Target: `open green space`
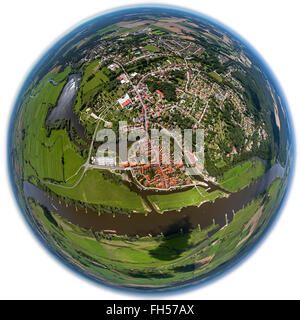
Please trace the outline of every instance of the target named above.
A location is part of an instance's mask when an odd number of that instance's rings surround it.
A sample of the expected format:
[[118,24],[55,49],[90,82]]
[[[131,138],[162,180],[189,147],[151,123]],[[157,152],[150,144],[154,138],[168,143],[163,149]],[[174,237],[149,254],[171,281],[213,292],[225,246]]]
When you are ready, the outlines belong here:
[[165,28],[153,25],[151,25],[147,26],[153,30],[152,33],[159,36],[161,35],[168,34],[174,33],[173,32]]
[[[83,111],[88,108],[96,108],[96,103],[95,96],[100,95],[102,100],[101,105],[110,104],[116,101],[116,99],[121,97],[124,93],[120,86],[120,82],[116,78],[120,72],[120,68],[114,72],[110,71],[107,67],[101,63],[101,60],[97,59],[85,67],[84,74],[81,81],[75,103],[74,108],[75,113],[77,114],[81,111]],[[84,124],[88,132],[90,132],[89,128],[89,124],[86,120]]]
[[160,51],[159,48],[156,47],[149,44],[148,43],[145,47],[145,49],[146,49],[152,52],[159,52]]
[[184,207],[191,206],[198,206],[202,203],[208,201],[213,201],[219,197],[224,197],[225,195],[224,193],[218,190],[210,193],[206,192],[204,188],[198,187],[190,190],[181,192],[163,195],[152,195],[148,197],[150,201],[154,203],[156,207],[158,207],[161,212],[171,210],[179,210]]
[[65,150],[63,155],[64,161],[64,175],[66,178],[65,180],[72,176],[84,162],[83,158],[72,148],[69,148]]
[[208,273],[229,262],[241,252],[259,236],[262,224],[269,221],[271,212],[282,199],[282,187],[283,181],[278,179],[270,186],[268,193],[269,201],[265,205],[263,196],[253,201],[246,207],[235,214],[233,219],[228,226],[216,232],[212,236],[207,235],[218,226],[214,225],[204,230],[196,229],[187,234],[180,234],[164,237],[160,236],[153,238],[149,237],[132,239],[127,237],[107,236],[85,230],[66,221],[56,214],[30,200],[30,205],[35,218],[39,223],[41,229],[50,244],[56,251],[58,246],[68,260],[74,260],[81,269],[91,272],[97,277],[105,277],[107,281],[111,281],[123,285],[170,286],[185,280],[197,280],[197,278],[205,277]]
[[231,258],[238,257],[239,252],[243,251],[247,245],[251,244],[254,240],[258,238],[265,228],[261,226],[265,223],[269,223],[274,209],[280,202],[282,198],[282,188],[283,180],[277,179],[272,183],[268,193],[270,197],[268,202],[264,205],[264,199],[261,197],[253,201],[246,207],[235,214],[233,220],[227,227],[222,229],[211,237],[211,244],[206,250],[205,255],[215,255],[211,263],[199,270],[196,275],[208,272],[220,266],[224,263],[229,262]]
[[[49,107],[54,106],[65,83],[67,76],[71,69],[69,68],[60,73],[49,73],[26,97],[24,103],[24,107],[21,111],[20,119],[23,129],[22,135],[23,141],[18,141],[20,150],[22,150],[22,155],[24,159],[24,180],[31,178],[40,179],[50,179],[62,181],[70,175],[74,174],[83,161],[76,146],[69,140],[66,129],[52,130],[49,133],[45,125],[45,121]],[[49,79],[62,82],[55,86],[49,82]],[[71,156],[73,160],[69,161]]]
[[[30,201],[30,207],[42,233],[54,250],[59,249],[65,255],[68,260],[75,261],[78,266],[84,270],[92,272],[97,276],[105,276],[108,281],[114,281],[120,284],[149,284],[158,278],[162,278],[162,285],[166,285],[176,279],[175,272],[170,279],[169,275],[170,271],[165,268],[173,268],[177,261],[183,261],[188,258],[194,252],[194,246],[207,238],[207,233],[212,230],[214,227],[201,231],[197,229],[190,234],[185,234],[170,237],[144,238],[134,241],[126,237],[118,237],[108,238],[99,235],[95,236],[92,232],[85,230],[66,221],[56,214],[41,206],[34,201]],[[186,250],[189,246],[191,250]]]
[[81,83],[81,87],[83,88],[83,94],[85,94],[91,90],[92,90],[97,87],[102,83],[106,82],[109,80],[107,75],[111,73],[110,72],[107,68],[100,68],[99,70],[99,60],[97,60],[92,63],[86,68],[84,76]]
[[266,168],[262,161],[256,160],[251,160],[253,161],[248,161],[231,169],[224,173],[223,177],[220,182],[220,186],[224,189],[231,192],[236,192],[244,188],[264,174],[266,170]]
[[223,80],[221,76],[217,73],[216,72],[212,72],[208,75],[219,83],[221,83]]
[[[17,197],[27,219],[52,251],[85,274],[115,285],[131,286],[143,289],[168,287],[173,288],[211,278],[239,260],[266,231],[280,206],[288,183],[293,155],[291,144],[291,129],[281,94],[261,63],[247,47],[224,30],[196,17],[174,15],[165,10],[161,13],[146,11],[115,13],[107,20],[92,20],[56,44],[32,71],[21,89],[13,121],[10,155]],[[99,140],[96,133],[103,128],[110,128],[116,132],[137,133],[142,128],[146,128],[150,136],[151,129],[181,130],[191,129],[194,134],[199,128],[204,130],[204,177],[208,184],[192,185],[200,182],[185,175],[186,159],[181,167],[174,164],[176,139],[170,133],[170,146],[159,146],[160,155],[152,151],[152,140],[135,144],[136,156],[151,156],[163,161],[169,148],[172,162],[166,166],[138,164],[131,153],[127,167],[100,166]],[[76,94],[71,119],[67,114],[49,125],[47,119],[55,106],[70,74],[80,76],[79,88]],[[284,175],[282,179],[275,179],[267,190],[258,195],[252,194],[253,188],[264,189],[269,181],[264,175],[271,165],[282,164]],[[250,191],[241,204],[232,193],[244,194]],[[120,164],[120,136],[117,135],[117,159]],[[192,149],[197,149],[199,137],[192,136]],[[170,185],[169,193],[162,190],[163,179]],[[120,103],[127,93],[132,102]],[[120,127],[119,121],[127,121],[128,126]],[[128,223],[128,227],[120,225],[124,218]],[[204,210],[208,205],[217,210]],[[219,203],[225,203],[221,213]],[[27,181],[35,186],[32,191]],[[36,188],[45,195],[41,198]],[[81,227],[89,225],[90,231]],[[183,151],[187,147],[184,138]],[[146,189],[139,192],[135,187]],[[77,119],[83,127],[77,126]],[[235,212],[236,207],[244,209]],[[109,223],[111,217],[115,223]]]
[[97,34],[102,35],[106,33],[113,32],[121,28],[116,24],[112,24],[114,25],[110,25],[104,28],[103,28],[97,32]]
[[69,189],[63,188],[62,186],[48,185],[49,188],[57,194],[68,198],[81,201],[86,203],[99,204],[107,206],[116,207],[131,211],[135,210],[141,212],[145,212],[141,199],[137,194],[129,190],[125,185],[113,182],[112,180],[108,180],[99,170],[88,170],[85,174],[81,181],[75,188]]

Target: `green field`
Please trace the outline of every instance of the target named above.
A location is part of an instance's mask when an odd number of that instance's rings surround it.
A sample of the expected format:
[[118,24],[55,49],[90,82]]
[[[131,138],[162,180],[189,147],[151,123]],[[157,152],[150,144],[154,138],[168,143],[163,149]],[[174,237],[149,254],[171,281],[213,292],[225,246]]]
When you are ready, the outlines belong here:
[[76,152],[75,152],[73,148],[67,148],[64,152],[63,156],[64,158],[64,172],[65,180],[72,176],[84,162],[84,161],[80,155]]
[[[58,246],[62,252],[67,255],[69,261],[77,261],[79,266],[84,270],[87,270],[100,277],[104,276],[109,280],[114,281],[120,284],[144,284],[157,286],[157,277],[162,279],[161,285],[165,285],[177,279],[173,273],[171,280],[169,268],[173,268],[177,262],[182,262],[189,258],[193,250],[186,250],[188,245],[192,247],[207,238],[207,232],[213,229],[214,227],[201,231],[195,230],[190,234],[184,234],[176,237],[164,238],[143,238],[134,242],[125,237],[115,237],[109,240],[104,237],[95,238],[93,233],[73,225],[59,217],[57,214],[50,212],[46,209],[31,201],[30,206],[35,218],[39,223],[48,243],[57,250]],[[156,280],[156,284],[152,282]]]
[[[278,179],[274,181],[269,189],[270,200],[264,206],[262,197],[255,200],[249,205],[235,214],[233,221],[225,228],[219,231],[211,238],[211,242],[216,244],[210,247],[206,252],[206,254],[213,255],[214,253],[214,258],[210,264],[202,271],[209,271],[215,268],[234,257],[238,254],[243,247],[258,238],[264,229],[263,224],[269,223],[274,209],[280,202],[282,198],[282,192],[284,188],[282,189],[283,181]],[[251,233],[251,226],[255,227]],[[261,209],[263,214],[259,215],[259,214]]]
[[72,199],[81,201],[86,203],[99,204],[103,204],[101,205],[116,207],[131,211],[135,210],[139,212],[146,212],[142,204],[141,198],[135,193],[129,190],[125,185],[114,182],[105,178],[103,174],[98,170],[94,170],[90,171],[87,171],[83,178],[75,188],[69,189],[62,188],[61,186],[48,185],[49,188],[57,194]]
[[216,72],[212,72],[209,74],[210,76],[211,77],[219,83],[221,83],[223,80],[221,76],[217,73]]
[[248,161],[231,169],[224,173],[223,178],[219,181],[222,188],[228,191],[232,192],[236,192],[244,188],[264,174],[266,170],[265,165],[261,161],[257,160]]
[[76,261],[76,265],[102,279],[106,279],[120,285],[141,285],[157,287],[175,285],[181,281],[192,280],[198,277],[206,277],[207,273],[214,270],[238,255],[241,250],[259,236],[263,224],[268,222],[274,209],[281,200],[284,181],[277,179],[268,190],[269,201],[264,205],[264,197],[260,197],[243,209],[236,213],[232,222],[226,227],[218,231],[209,238],[208,233],[218,226],[214,225],[205,230],[194,229],[191,233],[165,237],[131,239],[127,237],[119,237],[115,236],[108,238],[103,235],[97,235],[72,224],[37,204],[31,201],[30,205],[35,218],[38,222],[42,231],[48,242],[56,251],[58,246],[69,261]]
[[[94,98],[99,92],[111,103],[117,95],[116,90],[113,90],[106,88],[106,85],[110,85],[115,79],[117,72],[112,77],[112,72],[105,66],[101,66],[101,60],[96,60],[86,66],[79,88],[74,107],[74,110],[76,114],[83,110],[81,106],[91,107],[95,103]],[[87,123],[84,124],[87,125]]]
[[[24,180],[28,180],[35,184],[39,181],[41,184],[45,183],[52,191],[61,196],[66,196],[72,199],[89,203],[121,208],[130,211],[134,210],[145,213],[146,212],[144,208],[140,197],[123,185],[117,184],[108,180],[105,180],[99,171],[88,171],[79,185],[73,189],[66,189],[53,185],[47,183],[48,181],[65,184],[66,180],[76,173],[85,160],[81,156],[79,148],[73,143],[69,139],[66,129],[52,130],[50,136],[47,138],[47,130],[44,123],[50,103],[54,106],[65,83],[65,81],[56,86],[48,82],[50,78],[59,81],[66,78],[70,70],[69,68],[60,74],[53,73],[46,76],[35,89],[33,93],[37,93],[33,98],[27,97],[24,103],[24,107],[20,116],[20,127],[24,128],[23,133],[24,139],[22,142],[20,137],[16,139],[16,144],[20,143],[19,147],[22,152],[18,155],[23,157],[27,161],[19,160],[24,166]],[[66,184],[71,185],[77,181],[81,174],[80,172]],[[104,76],[101,72],[97,72],[97,80]]]
[[148,44],[145,46],[145,50],[146,49],[152,52],[159,52],[160,51],[159,48],[156,47]]
[[197,187],[187,191],[175,193],[164,195],[152,195],[148,197],[150,201],[154,204],[156,208],[158,207],[160,212],[171,210],[179,210],[184,207],[191,206],[198,206],[202,203],[208,201],[213,201],[217,198],[226,196],[223,192],[219,191],[214,191],[210,193],[206,192],[203,188]]
[[[55,180],[62,181],[70,175],[74,173],[75,167],[79,167],[83,160],[79,154],[78,150],[74,144],[70,142],[67,133],[65,129],[57,130],[52,130],[50,136],[47,138],[47,130],[44,125],[44,123],[50,104],[55,105],[61,91],[65,83],[66,77],[70,71],[68,67],[66,70],[60,73],[52,73],[47,75],[31,93],[32,99],[28,94],[24,102],[24,107],[21,111],[20,118],[20,124],[23,128],[23,139],[22,144],[17,138],[17,143],[20,143],[19,149],[22,150],[24,159],[31,159],[24,162],[24,179],[26,180],[33,177],[37,179],[46,179],[50,178]],[[49,79],[53,79],[57,81],[65,80],[56,86],[49,83]],[[62,165],[63,159],[67,160]],[[69,161],[71,155],[73,160]]]
[[[105,71],[109,73],[109,70],[105,68],[99,69],[101,70],[98,69],[99,61],[97,60],[92,63],[86,68],[84,76],[81,83],[81,87],[83,88],[83,94],[85,94],[91,90],[95,89],[97,87],[102,83],[108,81],[108,77],[104,74]],[[94,76],[91,80],[87,80],[92,76]]]
[[[245,44],[225,30],[204,19],[177,10],[143,8],[139,10],[125,10],[88,21],[67,34],[50,48],[48,53],[32,68],[17,97],[11,119],[8,137],[8,169],[19,206],[34,231],[43,239],[46,246],[63,261],[68,261],[72,267],[91,278],[115,285],[144,290],[152,289],[163,292],[211,279],[237,264],[270,227],[279,210],[290,179],[293,157],[291,124],[286,114],[286,104],[281,94],[264,65]],[[187,175],[186,168],[190,169],[193,155],[199,157],[199,147],[204,153],[202,172],[197,172],[199,178]],[[116,164],[99,165],[103,162],[102,151],[105,156],[116,157]],[[71,86],[70,76],[77,78]],[[65,102],[58,109],[58,100]],[[180,156],[183,164],[177,165]]]
[[153,30],[152,33],[156,35],[160,35],[169,34],[173,33],[173,32],[165,28],[153,25],[151,25],[147,26]]
[[116,24],[112,24],[114,25],[111,25],[101,29],[101,30],[97,32],[97,34],[102,35],[108,32],[116,31],[117,30],[121,28]]

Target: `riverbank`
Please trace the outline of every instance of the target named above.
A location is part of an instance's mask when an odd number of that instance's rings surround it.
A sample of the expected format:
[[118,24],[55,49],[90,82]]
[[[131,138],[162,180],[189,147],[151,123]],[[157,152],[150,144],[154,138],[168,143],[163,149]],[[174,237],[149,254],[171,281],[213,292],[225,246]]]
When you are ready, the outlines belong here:
[[97,212],[88,207],[75,209],[73,205],[67,206],[56,198],[49,198],[47,194],[33,185],[27,182],[24,183],[24,194],[27,200],[30,197],[35,199],[50,210],[53,210],[53,205],[57,208],[56,212],[62,217],[68,221],[83,228],[96,232],[100,232],[107,229],[115,230],[118,235],[138,236],[142,237],[144,236],[176,233],[180,230],[187,231],[198,227],[205,228],[215,223],[222,227],[226,224],[226,220],[225,215],[227,215],[227,222],[231,222],[233,218],[233,212],[237,212],[266,191],[274,180],[284,176],[285,170],[278,164],[276,164],[254,183],[240,191],[232,194],[228,197],[218,198],[213,202],[206,202],[199,207],[193,206],[182,208],[181,212],[173,211],[168,211],[163,214],[156,213],[154,212],[150,214],[133,213],[129,216],[125,214],[115,214],[104,212],[99,216]]

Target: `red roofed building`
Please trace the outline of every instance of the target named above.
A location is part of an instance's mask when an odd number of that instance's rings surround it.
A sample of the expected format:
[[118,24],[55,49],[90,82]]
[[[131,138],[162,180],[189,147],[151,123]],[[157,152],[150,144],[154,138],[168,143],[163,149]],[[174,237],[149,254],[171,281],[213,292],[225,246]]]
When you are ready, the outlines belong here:
[[158,94],[162,97],[160,98],[164,98],[164,94],[159,90],[158,89],[156,90],[157,94]]
[[118,100],[118,101],[122,108],[123,108],[132,102],[131,101],[131,100],[128,94],[126,94],[123,98],[119,99]]
[[121,104],[121,105],[123,108],[131,102],[130,100],[127,100],[122,103]]
[[232,151],[232,153],[230,153],[236,155],[237,154],[237,150],[236,150],[235,146],[233,146]]

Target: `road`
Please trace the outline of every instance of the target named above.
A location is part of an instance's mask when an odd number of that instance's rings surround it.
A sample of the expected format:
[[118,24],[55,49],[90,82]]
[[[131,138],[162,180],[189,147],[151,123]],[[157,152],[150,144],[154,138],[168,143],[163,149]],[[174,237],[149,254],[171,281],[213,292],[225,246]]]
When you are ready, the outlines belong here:
[[50,185],[54,185],[60,187],[64,189],[72,189],[76,187],[80,183],[86,172],[88,170],[94,167],[90,164],[90,160],[94,142],[95,140],[98,129],[100,122],[104,120],[103,117],[107,108],[105,108],[102,113],[102,114],[99,115],[99,119],[96,125],[91,143],[90,144],[89,150],[88,157],[85,163],[81,165],[75,173],[67,179],[66,178],[66,182],[68,181],[79,173],[82,168],[84,168],[83,172],[82,173],[78,179],[72,186],[68,186],[62,185],[58,183],[54,183],[45,181],[43,181],[44,183]]
[[161,173],[162,178],[163,176],[165,186],[167,186],[167,182],[163,173],[159,159],[159,150],[156,149],[152,141],[149,136],[148,128],[149,128],[148,124],[148,120],[147,109],[139,92],[138,88],[139,82],[137,86],[134,85],[131,80],[125,69],[121,63],[117,61],[114,62],[116,63],[120,66],[127,77],[134,90],[138,97],[142,105],[144,112],[144,124],[146,136],[151,145],[151,149],[155,152],[155,155],[158,160],[158,166]]
[[[122,170],[132,170],[130,167],[126,168],[115,166],[108,166],[92,164],[89,162],[92,154],[94,142],[95,141],[99,126],[102,121],[106,121],[104,117],[107,107],[99,114],[98,119],[90,145],[87,159],[84,164],[81,165],[73,175],[66,179],[66,183],[78,175],[83,167],[83,171],[77,181],[72,186],[60,185],[62,184],[44,181],[45,184],[58,186],[65,189],[73,189],[79,184],[87,171],[91,169],[99,169]],[[158,167],[166,188],[167,186],[167,182],[160,163],[160,153],[150,138],[148,130],[149,126],[149,122],[146,105],[144,103],[139,91],[139,86],[149,75],[168,71],[174,69],[169,67],[155,72],[150,72],[142,77],[136,85],[134,85],[122,64],[115,59],[114,61],[123,71],[134,90],[142,106],[144,117],[144,126],[147,138],[151,145],[151,149],[153,150],[158,161]],[[191,94],[188,90],[188,86],[192,84],[199,75],[200,71],[198,70],[198,72],[191,81],[189,73],[187,71],[187,80],[183,94],[186,93]],[[199,121],[192,116],[180,107],[176,105],[172,107],[178,108],[184,115],[193,119],[200,123],[209,104],[207,103]],[[178,50],[174,50],[171,46],[161,39],[160,40],[165,46],[169,47],[172,53],[179,54],[186,49],[188,49],[191,44],[186,47],[182,46],[174,40],[177,45],[181,46],[182,49]],[[166,56],[168,55],[163,53],[159,54],[153,54],[145,55],[134,59],[126,64],[136,61],[143,58],[159,56]],[[171,135],[179,146],[181,147],[176,138],[167,130],[163,126],[159,125],[162,128],[166,130],[167,134]],[[185,56],[184,60],[186,68],[188,71],[190,68],[187,61],[190,57]],[[198,192],[202,196],[201,192],[197,188],[196,182],[191,179]],[[105,58],[101,60],[101,62],[105,61]],[[197,102],[196,98],[193,105]]]

